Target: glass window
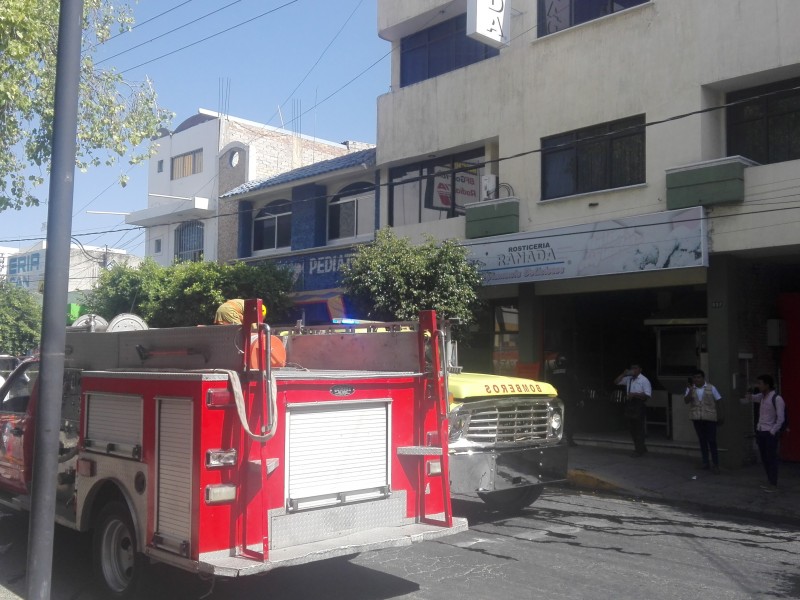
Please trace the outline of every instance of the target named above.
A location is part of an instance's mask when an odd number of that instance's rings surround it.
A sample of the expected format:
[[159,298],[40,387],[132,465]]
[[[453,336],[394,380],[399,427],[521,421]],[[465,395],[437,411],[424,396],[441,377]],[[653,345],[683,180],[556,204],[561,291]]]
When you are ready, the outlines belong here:
[[154,254],[161,254],[162,250],[162,241],[160,238],[154,240]]
[[542,200],[644,183],[645,179],[645,116],[641,115],[633,118],[608,123],[542,139]]
[[513,300],[507,303],[495,304],[494,309],[493,362],[493,370],[495,375],[516,375],[519,360],[518,343],[519,334],[518,317],[518,308]]
[[274,201],[263,208],[256,214],[253,224],[253,251],[283,248],[291,246],[291,204],[289,200],[284,199]]
[[204,224],[199,221],[193,221],[180,224],[175,231],[175,262],[192,261],[196,262],[202,260],[203,255],[204,237]]
[[405,37],[401,40],[400,81],[401,88],[498,55],[498,50],[468,37],[466,33],[466,14],[461,15]]
[[390,205],[390,226],[399,226],[446,219],[464,214],[464,205],[481,200],[481,178],[486,172],[484,164],[485,158],[482,150],[470,152],[436,159],[395,168],[390,171],[389,201]]
[[328,216],[328,240],[334,240],[351,238],[374,231],[375,200],[374,185],[363,182],[349,185],[330,201]]
[[728,156],[740,155],[762,164],[769,164],[791,160],[800,159],[800,90],[792,89],[800,86],[800,78],[744,90],[728,94],[727,102],[745,101],[727,109],[727,124]]
[[171,158],[171,181],[203,172],[202,148],[188,153]]
[[540,37],[583,23],[651,1],[649,0],[538,0],[538,33]]

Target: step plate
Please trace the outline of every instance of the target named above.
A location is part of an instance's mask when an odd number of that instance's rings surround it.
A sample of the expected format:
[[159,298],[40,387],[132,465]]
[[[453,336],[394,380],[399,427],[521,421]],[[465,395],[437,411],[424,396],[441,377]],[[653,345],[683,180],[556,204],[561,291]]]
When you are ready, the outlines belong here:
[[288,513],[283,509],[269,510],[270,532],[270,549],[280,549],[362,531],[366,531],[375,527],[391,527],[411,524],[413,520],[406,517],[406,494],[400,491],[385,499],[335,506],[322,509],[293,513]]
[[[331,558],[387,548],[408,546],[413,543],[430,540],[462,532],[468,529],[467,519],[462,518],[453,518],[453,526],[449,528],[418,523],[394,527],[376,527],[369,530],[320,541],[295,546],[288,548],[270,551],[268,562],[262,562],[240,557],[231,557],[221,553],[210,553],[201,555],[198,571],[225,577],[240,577],[268,571],[278,567],[297,565]],[[441,514],[430,516],[437,519],[443,518]]]

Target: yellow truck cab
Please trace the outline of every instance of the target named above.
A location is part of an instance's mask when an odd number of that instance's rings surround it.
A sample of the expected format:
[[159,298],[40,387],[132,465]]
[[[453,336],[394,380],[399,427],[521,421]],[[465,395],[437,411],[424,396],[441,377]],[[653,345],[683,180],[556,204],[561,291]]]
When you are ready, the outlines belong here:
[[547,383],[521,378],[477,373],[452,372],[447,379],[450,401],[449,426],[449,463],[452,494],[475,493],[491,507],[508,512],[517,511],[529,505],[539,497],[544,485],[566,480],[567,471],[567,446],[562,441],[564,418],[564,406],[554,387]]
[[[556,389],[548,383],[523,378],[464,372],[458,364],[457,344],[451,337],[451,324],[446,320],[439,320],[437,334],[445,339],[446,383],[449,401],[449,475],[452,494],[476,494],[490,507],[506,512],[516,512],[528,506],[538,498],[545,485],[565,481],[567,476],[568,460],[567,444],[562,441],[564,426],[564,403],[558,398]],[[382,329],[380,322],[351,319],[334,319],[334,327],[339,326],[348,331],[358,331],[364,328]],[[415,323],[406,323],[407,327],[416,327]]]

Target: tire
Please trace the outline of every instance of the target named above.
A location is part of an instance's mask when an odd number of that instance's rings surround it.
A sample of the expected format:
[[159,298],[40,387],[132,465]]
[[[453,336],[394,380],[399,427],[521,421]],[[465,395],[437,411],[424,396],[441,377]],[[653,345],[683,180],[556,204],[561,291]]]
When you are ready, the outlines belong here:
[[484,503],[491,508],[498,511],[510,514],[517,513],[529,506],[540,496],[543,490],[543,485],[528,486],[508,489],[499,491],[478,493],[479,496]]
[[103,507],[96,519],[93,534],[93,556],[95,577],[104,593],[103,597],[124,599],[132,598],[138,589],[144,567],[143,557],[137,550],[137,541],[132,519],[125,504],[115,500]]

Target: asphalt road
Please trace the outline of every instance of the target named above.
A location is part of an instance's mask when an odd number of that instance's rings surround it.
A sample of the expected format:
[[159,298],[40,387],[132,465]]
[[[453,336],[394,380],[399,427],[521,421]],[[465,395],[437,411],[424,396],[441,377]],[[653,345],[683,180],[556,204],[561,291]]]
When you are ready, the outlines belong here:
[[[611,497],[578,494],[567,490],[550,490],[522,515],[510,519],[489,511],[477,500],[456,502],[456,513],[469,518],[470,531],[436,541],[273,571],[262,576],[217,583],[207,599],[385,600],[518,599],[677,599],[698,600],[766,598],[800,598],[800,537],[797,529],[753,521],[695,513],[678,508]],[[89,586],[89,539],[57,527],[52,600],[100,600]],[[25,540],[27,520],[18,516],[0,518],[0,599],[21,597],[24,591]],[[161,566],[153,571],[146,600],[196,598],[209,591],[209,585],[185,574]]]

